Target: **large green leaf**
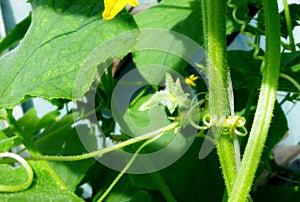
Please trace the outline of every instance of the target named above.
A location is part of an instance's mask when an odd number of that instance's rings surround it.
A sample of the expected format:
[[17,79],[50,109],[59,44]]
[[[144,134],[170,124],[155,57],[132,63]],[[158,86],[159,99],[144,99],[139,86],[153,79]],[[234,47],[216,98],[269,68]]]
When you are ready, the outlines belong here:
[[[87,90],[95,75],[97,65],[107,60],[108,58],[121,57],[126,54],[136,41],[136,25],[132,17],[124,11],[116,19],[109,21],[105,21],[101,19],[101,13],[103,10],[103,2],[98,0],[87,1],[77,0],[73,1],[63,0],[34,0],[32,4],[33,9],[32,16],[32,23],[20,46],[16,49],[0,59],[0,70],[1,74],[0,87],[0,107],[11,107],[17,104],[29,96],[38,96],[46,98],[72,98],[75,84],[79,86],[74,96],[77,98],[83,95]],[[123,36],[118,35],[126,32]],[[78,72],[80,77],[77,80]]]
[[[203,43],[201,9],[200,0],[184,0],[180,1],[168,0],[164,0],[157,5],[135,16],[135,19],[142,32],[140,37],[141,41],[136,47],[133,56],[134,61],[138,68],[145,65],[150,65],[149,68],[140,69],[141,74],[147,79],[147,76],[152,75],[165,75],[165,69],[161,69],[160,66],[168,67],[180,72],[183,72],[190,61],[200,48],[199,44],[203,44]],[[159,71],[153,71],[153,68],[159,69]]]
[[140,29],[156,28],[161,29],[169,29],[173,31],[178,32],[188,37],[201,44],[203,44],[202,26],[201,9],[200,0],[184,0],[180,1],[164,0],[157,5],[135,16],[135,19]]
[[17,185],[26,181],[28,177],[27,178],[27,173],[24,167],[23,166],[15,167],[5,164],[0,164],[0,168],[1,172],[0,179],[1,185]]

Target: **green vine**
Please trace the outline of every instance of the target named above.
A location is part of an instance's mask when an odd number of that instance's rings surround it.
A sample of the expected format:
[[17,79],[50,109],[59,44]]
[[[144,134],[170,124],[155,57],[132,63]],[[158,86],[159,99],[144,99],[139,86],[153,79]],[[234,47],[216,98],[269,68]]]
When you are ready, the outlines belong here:
[[42,156],[34,156],[26,158],[28,160],[37,160],[58,161],[77,161],[95,157],[99,157],[104,154],[127,146],[145,140],[158,136],[165,133],[166,132],[172,130],[174,130],[180,126],[180,122],[175,122],[156,130],[134,138],[132,138],[128,140],[112,146],[108,147],[92,152],[80,155],[68,156],[46,156],[48,155]]
[[238,201],[242,202],[246,201],[254,179],[267,136],[271,121],[275,102],[279,75],[280,55],[280,28],[277,1],[273,0],[263,0],[265,17],[266,37],[266,53],[262,69],[263,77],[257,108],[248,141],[244,154],[239,172],[238,172],[236,181],[235,182],[232,191],[229,195],[229,202]]
[[292,25],[290,14],[289,7],[287,0],[283,0],[284,10],[285,18],[287,26],[287,30],[289,38],[289,43],[290,41],[289,47],[291,51],[295,51],[296,50],[294,38],[292,31],[293,30]]

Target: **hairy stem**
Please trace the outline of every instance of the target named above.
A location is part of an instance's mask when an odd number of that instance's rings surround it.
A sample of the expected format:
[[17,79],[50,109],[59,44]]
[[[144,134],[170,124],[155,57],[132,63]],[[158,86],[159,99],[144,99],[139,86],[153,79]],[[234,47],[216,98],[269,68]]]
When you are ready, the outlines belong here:
[[[214,120],[223,120],[229,115],[230,111],[228,91],[228,70],[226,56],[226,29],[225,25],[226,15],[226,1],[222,0],[216,0],[212,1],[207,1],[208,16],[205,30],[207,30],[207,40],[209,72],[209,89],[210,93],[209,100],[209,105],[211,114]],[[230,193],[236,176],[236,163],[233,139],[230,136],[215,134],[216,139],[219,135],[219,139],[216,141],[217,151],[225,181],[226,186],[228,193]],[[217,125],[222,125],[223,121],[219,123],[214,123]]]
[[277,1],[275,0],[263,0],[263,3],[265,11],[266,44],[266,52],[263,70],[263,78],[257,108],[255,115],[248,142],[245,150],[240,169],[237,175],[237,178],[234,184],[232,191],[229,195],[229,202],[237,202],[235,201],[245,202],[247,198],[253,182],[268,133],[273,112],[275,100],[276,100],[276,91],[278,83],[280,59],[280,34],[279,19]]

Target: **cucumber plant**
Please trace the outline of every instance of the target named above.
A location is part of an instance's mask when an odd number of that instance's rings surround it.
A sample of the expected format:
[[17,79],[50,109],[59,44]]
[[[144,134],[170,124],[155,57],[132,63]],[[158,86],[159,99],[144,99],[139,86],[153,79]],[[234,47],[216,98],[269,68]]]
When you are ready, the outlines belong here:
[[[77,0],[72,2],[65,0],[32,0],[31,4],[33,9],[32,14],[0,41],[1,51],[10,47],[24,35],[18,47],[0,57],[0,118],[5,124],[0,131],[0,195],[4,201],[53,201],[222,201],[259,201],[266,197],[270,200],[296,200],[299,193],[299,173],[278,165],[272,156],[272,150],[288,130],[286,118],[281,108],[283,102],[297,102],[299,95],[299,76],[300,52],[293,35],[293,29],[299,25],[299,4],[289,4],[284,0],[284,10],[279,13],[277,0],[212,1],[204,0],[162,0],[156,5],[133,16],[125,9],[125,5],[139,6],[136,0]],[[34,97],[39,97],[47,100],[58,108],[41,117],[37,115],[37,111],[34,107],[17,120],[14,115],[14,106]],[[250,37],[246,43],[251,50],[228,50],[227,46],[239,33]],[[293,178],[284,180],[293,183],[292,187],[271,187],[273,176],[281,177],[282,170]],[[277,91],[283,91],[287,94],[280,104],[276,101]],[[265,47],[259,46],[262,36],[266,39]]]

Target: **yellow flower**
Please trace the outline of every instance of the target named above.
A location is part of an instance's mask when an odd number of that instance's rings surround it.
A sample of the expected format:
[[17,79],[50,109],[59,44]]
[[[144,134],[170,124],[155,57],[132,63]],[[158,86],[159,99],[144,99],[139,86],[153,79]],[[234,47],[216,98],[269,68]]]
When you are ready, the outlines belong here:
[[187,84],[195,87],[196,85],[197,84],[193,81],[196,81],[198,78],[198,76],[196,76],[193,74],[191,75],[187,78],[186,77],[185,81]]
[[104,4],[105,8],[104,12],[102,14],[103,19],[108,20],[112,19],[113,18],[128,4],[130,4],[132,6],[136,6],[138,5],[138,1],[136,0],[104,0]]

